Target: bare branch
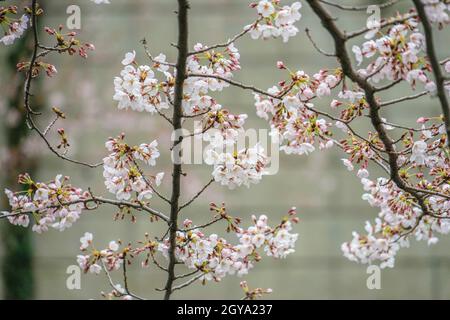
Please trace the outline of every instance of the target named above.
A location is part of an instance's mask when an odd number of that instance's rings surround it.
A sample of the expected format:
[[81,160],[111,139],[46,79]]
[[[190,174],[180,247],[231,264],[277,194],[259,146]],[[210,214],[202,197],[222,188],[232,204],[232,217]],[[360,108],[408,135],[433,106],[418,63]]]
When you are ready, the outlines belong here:
[[416,99],[428,94],[429,94],[429,91],[425,91],[412,95],[406,96],[399,98],[395,99],[380,103],[380,107],[384,107],[402,102]]
[[199,198],[204,191],[216,180],[212,179],[194,196],[194,197],[186,203],[184,205],[180,206],[180,211],[185,208],[189,206],[191,204],[198,198]]
[[[246,28],[241,32],[237,34],[226,42],[225,43],[217,44],[211,46],[197,51],[188,52],[188,57],[192,55],[200,54],[214,49],[227,47],[235,42],[240,38],[247,34],[247,33],[251,31],[252,28],[248,27],[250,28]],[[254,25],[256,24],[262,19],[260,18],[251,25]]]
[[[323,3],[327,5],[335,7],[342,10],[349,11],[365,11],[367,10],[369,6],[368,5],[358,6],[350,6],[343,5],[325,0],[319,0]],[[401,0],[392,0],[388,1],[385,1],[387,2],[381,4],[377,4],[377,6],[381,9],[387,8],[388,7],[394,5],[400,1]]]
[[305,28],[305,32],[306,32],[308,38],[312,44],[315,49],[320,53],[325,56],[330,57],[336,57],[336,54],[334,53],[329,53],[320,48],[317,44],[312,37],[311,33],[310,35],[310,30],[307,28]]

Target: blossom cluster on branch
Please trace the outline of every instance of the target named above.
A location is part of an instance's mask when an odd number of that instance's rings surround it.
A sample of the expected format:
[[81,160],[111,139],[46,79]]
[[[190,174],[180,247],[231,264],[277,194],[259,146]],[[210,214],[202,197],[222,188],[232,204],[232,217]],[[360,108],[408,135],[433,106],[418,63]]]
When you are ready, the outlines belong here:
[[[231,217],[223,206],[219,207],[211,203],[211,208],[221,220],[227,221],[228,226],[227,230],[235,234],[239,240],[239,244],[234,245],[215,234],[206,235],[199,227],[193,226],[193,222],[187,219],[183,222],[184,230],[177,231],[176,257],[179,262],[200,275],[199,280],[220,282],[227,275],[236,275],[241,277],[247,274],[261,258],[257,250],[261,249],[266,255],[277,259],[284,258],[294,251],[294,246],[299,234],[291,234],[292,223],[297,223],[296,210],[292,208],[282,222],[275,227],[269,227],[268,222],[268,216],[252,217],[253,225],[246,229],[239,227],[240,219]],[[78,263],[85,272],[100,273],[103,263],[109,271],[117,271],[123,263],[131,263],[132,259],[142,255],[145,259],[141,263],[142,267],[146,268],[150,266],[152,261],[156,263],[158,252],[168,260],[170,243],[168,238],[161,241],[151,240],[147,234],[145,240],[141,242],[140,246],[135,247],[128,245],[119,250],[118,242],[112,240],[106,249],[98,250],[92,245],[93,237],[92,233],[86,233],[80,240],[81,244],[80,248],[85,254],[78,256]],[[125,262],[126,257],[130,257]]]
[[139,160],[150,166],[155,166],[156,160],[160,154],[157,148],[158,144],[156,140],[148,144],[144,143],[138,146],[131,147],[124,142],[124,134],[115,139],[111,138],[106,143],[106,148],[112,153],[103,159],[104,165],[104,170],[103,175],[105,179],[105,185],[108,191],[116,196],[117,200],[130,200],[134,191],[137,195],[137,200],[141,201],[149,199],[153,196],[153,185],[159,186],[164,176],[163,172],[159,173],[154,176],[146,176],[137,164]]
[[79,188],[72,187],[68,182],[68,177],[57,176],[51,183],[34,182],[28,174],[24,174],[19,177],[19,183],[24,186],[26,190],[17,192],[13,192],[7,189],[6,192],[11,208],[11,212],[7,213],[8,219],[12,224],[27,227],[30,222],[30,215],[34,220],[33,231],[40,233],[48,231],[49,227],[62,231],[72,226],[72,224],[78,220],[85,206],[83,201],[89,198],[89,193]]

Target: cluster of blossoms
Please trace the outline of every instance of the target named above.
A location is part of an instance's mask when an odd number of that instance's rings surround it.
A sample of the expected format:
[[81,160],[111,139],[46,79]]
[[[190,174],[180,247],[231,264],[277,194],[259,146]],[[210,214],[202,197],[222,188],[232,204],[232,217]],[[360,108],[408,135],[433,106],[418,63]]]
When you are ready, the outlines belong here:
[[[263,98],[260,94],[255,94],[255,104],[257,115],[269,121],[274,134],[280,139],[281,149],[288,154],[308,154],[312,152],[317,148],[313,145],[318,141],[319,149],[330,148],[333,144],[329,129],[331,125],[325,119],[319,118],[319,114],[314,110],[314,106],[310,101],[314,98],[319,98],[331,95],[331,90],[337,86],[341,81],[342,74],[338,69],[333,75],[326,70],[322,70],[318,73],[311,77],[302,71],[295,72],[290,72],[291,82],[284,81],[280,83],[281,89],[275,86],[267,90],[271,97]],[[279,61],[278,66],[281,69],[286,69],[283,63]]]
[[74,222],[78,220],[85,206],[84,201],[89,198],[89,193],[68,184],[68,177],[63,177],[59,175],[51,183],[34,182],[28,174],[19,175],[19,183],[26,187],[26,191],[17,192],[13,192],[9,190],[4,190],[7,196],[11,207],[11,212],[5,213],[8,217],[10,223],[28,228],[30,221],[30,216],[34,218],[34,224],[32,228],[34,232],[40,233],[48,231],[49,227],[62,231],[71,227]]
[[[116,77],[114,81],[115,91],[114,100],[119,102],[118,109],[131,109],[140,112],[145,111],[153,113],[169,108],[174,98],[174,90],[176,69],[171,64],[166,62],[166,57],[163,53],[153,58],[153,66],[141,65],[136,64],[136,51],[126,53],[125,59],[121,63],[126,66],[122,71],[120,77]],[[232,72],[240,69],[239,60],[240,56],[238,51],[232,43],[222,52],[217,52],[213,50],[208,50],[203,44],[196,44],[193,49],[202,53],[190,55],[187,61],[187,73],[201,75],[222,77],[228,79],[232,78]],[[185,80],[183,102],[183,109],[186,116],[201,114],[209,111],[221,108],[212,97],[208,95],[209,91],[220,91],[229,84],[218,79],[192,76]],[[154,70],[162,74],[164,81],[159,81],[156,76]],[[171,74],[170,68],[174,69]]]
[[[345,256],[352,261],[365,264],[380,263],[380,267],[393,267],[396,254],[400,248],[409,246],[409,234],[413,235],[417,241],[426,240],[429,245],[437,242],[436,233],[443,234],[448,234],[450,230],[449,214],[450,210],[450,202],[440,197],[430,197],[429,201],[434,209],[443,212],[442,219],[427,215],[423,215],[423,211],[417,207],[411,197],[400,189],[392,182],[384,178],[380,178],[375,182],[363,177],[361,180],[367,193],[363,195],[363,199],[367,200],[370,205],[380,209],[379,217],[375,221],[374,225],[367,221],[365,229],[368,235],[360,235],[354,231],[352,241],[341,245]],[[445,189],[449,195],[450,189],[447,184]]]
[[[193,226],[192,221],[186,219],[183,224],[185,230],[177,231],[177,247],[175,252],[177,259],[188,267],[201,273],[203,281],[219,281],[227,275],[236,275],[241,276],[245,275],[254,267],[254,263],[260,261],[261,257],[257,250],[261,249],[268,256],[281,259],[294,252],[294,246],[299,234],[291,234],[292,223],[296,223],[300,220],[296,217],[296,211],[294,207],[277,227],[271,227],[267,224],[268,218],[264,214],[258,218],[252,216],[253,225],[246,230],[239,227],[240,219],[232,217],[227,213],[225,207],[211,204],[211,210],[216,212],[216,216],[228,222],[227,231],[235,233],[239,240],[239,244],[233,245],[226,240],[215,234],[205,235],[200,229]],[[141,246],[134,248],[129,245],[119,251],[120,242],[111,241],[106,249],[99,251],[92,246],[93,236],[89,232],[80,239],[81,245],[80,249],[85,253],[77,257],[78,264],[86,272],[97,274],[101,272],[103,264],[110,271],[118,270],[125,261],[125,256],[132,258],[141,255],[146,255],[146,259],[141,263],[142,267],[148,267],[150,259],[156,261],[155,255],[159,252],[168,259],[168,251],[170,246],[168,238],[160,242],[153,240],[147,235],[145,241],[140,242]]]
[[[417,190],[426,192],[431,190],[433,195],[428,196],[422,205],[426,207],[427,212],[424,212],[423,208],[412,195],[399,188],[393,181],[383,178],[379,178],[375,181],[368,179],[370,173],[365,169],[360,169],[357,173],[366,192],[362,197],[372,206],[380,209],[379,215],[374,224],[367,222],[366,227],[367,235],[361,235],[354,232],[352,241],[342,245],[343,254],[351,260],[363,263],[372,263],[378,260],[381,267],[393,267],[396,254],[401,247],[409,246],[409,236],[414,236],[417,241],[424,240],[431,244],[438,242],[437,234],[448,234],[450,230],[450,186],[448,182],[450,175],[450,160],[446,148],[446,137],[444,126],[441,124],[424,127],[420,134],[420,138],[415,141],[412,134],[404,137],[403,143],[407,152],[401,152],[397,163],[401,167],[400,174],[405,183],[412,186]],[[353,166],[350,161],[344,160],[349,170],[353,170]],[[424,124],[432,119],[420,118],[417,122]]]
[[267,39],[272,37],[275,38],[282,37],[283,41],[288,42],[289,38],[295,36],[299,31],[297,27],[294,24],[301,19],[301,15],[299,11],[302,6],[300,2],[295,2],[290,6],[280,6],[280,0],[263,0],[256,3],[250,4],[250,7],[257,9],[259,18],[255,23],[245,27],[245,30],[250,30],[250,34],[253,39],[260,39],[258,38]]
[[0,7],[0,24],[2,28],[5,32],[4,36],[0,38],[0,43],[3,43],[5,45],[12,45],[17,39],[21,38],[23,34],[28,27],[29,23],[29,17],[25,14],[18,19],[11,18],[9,15],[16,15],[18,10],[17,6],[10,6],[6,7]]
[[422,3],[425,4],[424,8],[426,13],[429,20],[434,23],[438,23],[441,28],[445,25],[447,25],[450,21],[448,12],[450,11],[450,5],[444,1],[436,0],[422,0]]
[[358,65],[362,64],[364,58],[370,58],[375,59],[365,68],[358,70],[361,75],[369,77],[375,84],[384,79],[394,81],[400,79],[408,81],[414,89],[416,82],[423,83],[426,89],[431,92],[435,91],[436,85],[427,74],[430,69],[429,63],[424,56],[419,55],[426,51],[425,37],[418,29],[418,22],[416,18],[411,18],[393,26],[382,37],[364,42],[361,47],[354,45],[352,49],[355,55]]
[[[269,161],[262,148],[258,145],[247,149],[236,149],[237,142],[240,135],[244,131],[243,127],[247,114],[236,115],[231,113],[215,101],[208,93],[222,90],[230,84],[215,77],[229,79],[233,76],[232,72],[240,70],[239,53],[232,43],[221,52],[213,50],[201,44],[195,44],[194,52],[187,60],[187,73],[192,76],[187,78],[184,85],[183,110],[186,116],[202,115],[202,133],[204,140],[209,142],[206,162],[214,167],[213,176],[216,181],[232,189],[242,185],[248,186],[252,183],[258,183],[261,179]],[[161,54],[153,59],[154,63],[153,68],[146,66],[134,67],[136,52],[129,52],[122,63],[126,66],[120,77],[115,78],[115,100],[119,101],[119,109],[125,109],[129,108],[139,111],[147,111],[152,113],[168,107],[173,98],[174,76],[169,72],[170,66],[165,61],[165,56]],[[108,163],[107,168],[113,168],[114,173],[108,173],[107,182],[108,189],[122,199],[130,198],[130,191],[141,192],[133,189],[132,184],[126,182],[130,173],[135,176],[135,170],[126,170],[120,174],[116,174],[116,160],[112,165]],[[160,82],[155,78],[152,69],[156,69],[166,75],[167,82]],[[145,193],[140,193],[139,198],[152,195],[151,190],[145,190]],[[165,100],[162,99],[161,90],[164,94]]]
[[160,110],[168,108],[173,91],[174,81],[174,77],[167,71],[168,67],[165,63],[165,56],[161,54],[154,58],[158,65],[155,69],[164,75],[165,81],[160,81],[155,77],[155,73],[150,66],[144,65],[138,66],[136,62],[136,51],[126,53],[125,59],[121,62],[125,66],[120,75],[114,79],[115,93],[113,99],[118,102],[118,109],[129,109],[140,112],[147,111],[145,112],[156,113]]
[[137,161],[142,161],[148,165],[153,166],[157,163],[155,161],[160,155],[157,146],[157,141],[147,144],[143,144],[131,147],[124,143],[124,134],[115,139],[111,138],[104,144],[111,154],[103,159],[104,167],[103,175],[105,179],[105,185],[109,192],[113,193],[118,200],[128,200],[132,198],[133,191],[137,194],[137,200],[140,201],[151,198],[153,194],[153,184],[160,186],[164,173],[159,173],[155,176],[145,176],[139,167]]
[[228,186],[229,189],[234,189],[243,185],[249,187],[250,185],[259,183],[265,173],[265,169],[269,163],[269,159],[264,152],[264,149],[258,144],[253,147],[235,151],[233,152],[217,152],[216,149],[208,149],[206,153],[205,163],[215,166],[212,173],[214,180],[224,186]]
[[[208,47],[198,43],[194,46],[194,52],[199,52],[189,56],[187,60],[187,73],[193,75],[186,80],[184,86],[185,91],[183,101],[183,108],[185,115],[190,116],[207,112],[210,110],[217,110],[222,108],[208,93],[221,91],[230,85],[227,82],[213,77],[216,76],[230,80],[233,76],[233,72],[241,69],[240,62],[240,55],[238,50],[232,43],[222,51],[208,50]],[[201,77],[195,75],[203,75]]]
[[230,113],[225,108],[208,112],[204,117],[204,130],[203,139],[209,143],[205,152],[205,163],[214,167],[212,174],[215,181],[227,186],[231,189],[244,185],[248,187],[252,184],[258,184],[263,176],[266,168],[270,161],[264,152],[264,149],[258,144],[250,148],[240,148],[240,143],[243,137],[245,140],[245,134],[243,126],[247,118],[247,114],[235,115]]
[[[273,228],[267,225],[268,217],[262,214],[259,218],[252,217],[253,225],[247,229],[243,229],[235,225],[231,228],[239,239],[239,244],[235,245],[230,244],[224,239],[215,234],[206,235],[199,229],[192,228],[192,222],[187,219],[183,225],[191,230],[187,232],[178,231],[176,256],[178,260],[184,263],[188,268],[201,271],[204,275],[203,279],[219,281],[228,274],[241,276],[247,274],[249,270],[253,268],[255,262],[259,261],[261,258],[257,250],[261,249],[269,256],[276,258],[284,258],[294,251],[294,246],[299,234],[291,234],[292,222],[298,222],[298,218],[295,217],[296,214],[295,207],[289,211],[289,217],[285,218],[280,225]],[[158,250],[167,258],[168,256],[169,240],[167,239],[158,245]],[[216,208],[223,211],[219,214],[226,215],[223,208]]]
[[84,272],[89,272],[95,274],[99,274],[102,270],[102,266],[103,264],[108,271],[114,271],[119,270],[124,261],[124,257],[123,253],[118,253],[120,242],[112,241],[109,243],[108,248],[100,251],[96,250],[92,245],[93,241],[93,234],[86,232],[80,240],[81,243],[80,250],[86,254],[89,248],[93,250],[90,254],[80,255],[77,256],[77,262]]

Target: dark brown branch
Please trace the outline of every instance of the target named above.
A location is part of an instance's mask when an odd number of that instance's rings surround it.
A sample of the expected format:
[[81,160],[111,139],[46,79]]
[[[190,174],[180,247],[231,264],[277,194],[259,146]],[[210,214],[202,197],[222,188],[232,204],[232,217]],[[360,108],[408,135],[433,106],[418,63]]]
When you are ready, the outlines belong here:
[[[158,211],[153,209],[142,203],[136,202],[122,201],[93,196],[91,192],[91,197],[87,199],[82,199],[74,201],[68,202],[64,202],[57,205],[47,207],[39,211],[43,211],[49,209],[55,209],[72,205],[77,204],[84,204],[87,209],[87,204],[109,204],[118,207],[127,207],[135,209],[140,211],[144,211],[150,214],[159,218],[169,224],[169,217]],[[34,213],[37,211],[21,211],[19,212],[13,212],[10,214],[6,214],[0,215],[0,220],[10,217],[21,215],[29,215]]]
[[450,108],[449,103],[447,98],[447,94],[444,86],[445,78],[442,71],[436,52],[433,36],[433,32],[431,24],[426,14],[425,10],[424,5],[421,0],[413,0],[418,14],[422,23],[424,31],[426,42],[426,47],[428,55],[428,58],[431,64],[433,73],[435,77],[437,90],[437,95],[440,101],[441,107],[443,112],[446,129],[447,137],[447,146],[450,147]]
[[[178,20],[178,40],[177,44],[178,52],[177,64],[176,66],[177,72],[175,84],[175,91],[173,117],[172,122],[174,131],[176,134],[175,141],[175,145],[179,145],[182,141],[181,131],[183,114],[182,103],[184,92],[183,87],[186,76],[186,69],[188,53],[188,18],[189,2],[186,0],[178,0],[178,10],[177,14]],[[175,253],[176,249],[176,241],[178,226],[179,202],[181,185],[182,167],[179,160],[181,151],[176,148],[174,152],[179,152],[174,158],[175,162],[173,167],[172,180],[172,188],[170,220],[169,245],[169,260],[167,281],[164,289],[165,291],[164,299],[169,300],[174,289],[173,285],[175,278],[175,266],[177,261]]]

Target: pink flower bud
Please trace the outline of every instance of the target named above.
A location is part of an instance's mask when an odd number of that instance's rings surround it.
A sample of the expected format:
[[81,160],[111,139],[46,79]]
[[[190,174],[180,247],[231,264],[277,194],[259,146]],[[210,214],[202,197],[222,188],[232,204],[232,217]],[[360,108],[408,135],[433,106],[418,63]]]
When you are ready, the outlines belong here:
[[45,33],[46,31],[49,35],[53,35],[55,34],[55,30],[48,27],[45,27]]
[[283,62],[282,61],[278,61],[277,64],[277,68],[281,70],[286,69],[286,68]]
[[421,118],[417,119],[417,123],[419,124],[423,124],[430,120],[429,118],[423,117],[419,117]]

